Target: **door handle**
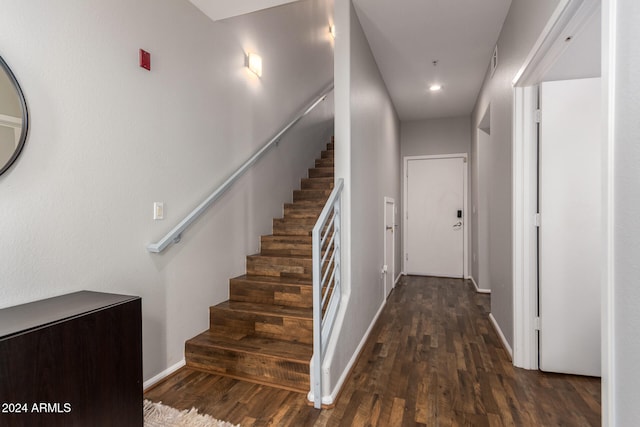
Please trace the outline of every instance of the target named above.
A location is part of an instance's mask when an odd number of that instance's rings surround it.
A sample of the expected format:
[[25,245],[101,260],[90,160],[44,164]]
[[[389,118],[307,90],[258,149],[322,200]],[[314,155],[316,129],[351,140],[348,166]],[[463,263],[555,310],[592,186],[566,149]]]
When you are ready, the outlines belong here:
[[393,227],[391,226],[386,226],[386,230],[392,230],[393,232]]
[[460,228],[462,226],[462,222],[460,221],[455,224],[453,226],[454,229]]

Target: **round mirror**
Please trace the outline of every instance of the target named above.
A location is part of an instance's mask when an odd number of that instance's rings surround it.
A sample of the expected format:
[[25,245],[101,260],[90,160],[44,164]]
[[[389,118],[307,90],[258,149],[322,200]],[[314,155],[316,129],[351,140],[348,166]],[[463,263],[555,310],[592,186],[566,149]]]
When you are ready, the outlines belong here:
[[25,143],[28,126],[28,116],[26,104],[22,91],[15,77],[4,60],[0,56],[0,175],[4,173],[15,161],[19,155]]

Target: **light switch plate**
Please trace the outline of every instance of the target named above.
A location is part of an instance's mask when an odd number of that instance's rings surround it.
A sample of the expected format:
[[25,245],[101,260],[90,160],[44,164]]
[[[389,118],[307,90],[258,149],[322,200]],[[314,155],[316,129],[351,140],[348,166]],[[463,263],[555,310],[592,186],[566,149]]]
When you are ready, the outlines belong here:
[[154,207],[153,215],[153,219],[156,220],[160,220],[164,219],[164,206],[163,202],[154,202],[153,208]]

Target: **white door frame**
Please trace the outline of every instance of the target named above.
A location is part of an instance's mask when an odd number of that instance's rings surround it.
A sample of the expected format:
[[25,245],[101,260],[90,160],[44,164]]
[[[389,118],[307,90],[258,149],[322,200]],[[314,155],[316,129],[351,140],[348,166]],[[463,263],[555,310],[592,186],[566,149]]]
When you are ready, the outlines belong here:
[[[536,217],[537,171],[535,166],[537,154],[537,138],[535,120],[535,111],[537,107],[537,84],[566,47],[566,37],[579,31],[600,4],[600,0],[561,0],[512,83],[514,91],[513,130],[513,265],[514,349],[513,364],[526,369],[538,369],[538,347],[536,330],[537,304],[537,245],[535,221]],[[607,309],[610,303],[610,264],[612,249],[610,227],[610,190],[612,169],[609,165],[610,159],[607,144],[603,144],[603,196],[606,248],[603,263],[603,293],[602,330],[603,422],[610,416],[606,402],[613,396],[610,383],[611,359],[608,355],[609,339],[608,329],[612,323],[611,311]],[[615,17],[608,16],[608,11],[603,5],[603,36],[607,40],[607,31],[611,33]],[[603,49],[603,67],[610,63],[606,45]],[[603,111],[603,121],[609,116]],[[603,82],[608,77],[603,74]]]
[[[488,207],[488,200],[480,197],[481,193],[487,198],[488,184],[486,176],[487,163],[481,161],[482,154],[486,154],[488,148],[484,146],[491,143],[491,136],[490,132],[491,124],[491,102],[486,107],[481,120],[476,129],[476,162],[475,175],[471,177],[471,182],[475,184],[475,205],[473,208],[476,221],[472,225],[476,237],[475,248],[475,253],[478,276],[473,278],[473,269],[471,269],[470,277],[476,289],[476,292],[483,293],[491,293],[491,284],[489,267],[490,263],[488,259],[489,255],[488,242],[488,216],[490,215]],[[471,191],[473,195],[474,189],[472,184]],[[470,250],[474,253],[474,247]]]
[[529,369],[538,369],[538,344],[536,326],[538,312],[537,265],[537,253],[538,249],[536,220],[537,206],[537,128],[534,117],[538,102],[538,86],[514,87],[514,143],[512,155],[513,169],[513,303],[514,328],[513,333],[513,364],[518,367]]
[[[384,197],[383,206],[383,261],[385,268],[386,266],[384,281],[384,299],[386,299],[390,290],[387,290],[386,286],[388,277],[391,277],[391,289],[395,288],[395,235],[396,231],[395,222],[395,199],[388,197]],[[387,217],[387,204],[392,204],[392,219],[391,223],[393,236],[391,240],[392,249],[391,251],[392,255],[391,260],[386,260],[387,250],[387,238],[386,227],[388,218]]]
[[408,162],[412,160],[447,159],[452,158],[460,158],[464,159],[463,177],[463,267],[463,278],[469,279],[468,252],[468,239],[469,228],[468,224],[471,220],[468,209],[468,170],[469,166],[467,153],[457,153],[455,154],[432,155],[412,156],[404,156],[403,161],[404,187],[403,192],[403,209],[402,216],[403,226],[402,261],[403,271],[406,271],[406,261],[408,230],[406,224],[407,215],[408,191]]

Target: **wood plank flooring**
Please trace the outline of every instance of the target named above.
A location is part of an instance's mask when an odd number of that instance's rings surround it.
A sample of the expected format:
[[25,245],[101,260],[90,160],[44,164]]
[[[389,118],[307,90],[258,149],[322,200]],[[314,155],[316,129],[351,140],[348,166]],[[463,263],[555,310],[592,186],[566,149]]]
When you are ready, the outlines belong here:
[[490,295],[474,293],[472,284],[464,280],[405,276],[395,289],[371,334],[333,409],[318,411],[308,405],[305,395],[200,372],[184,368],[146,392],[146,398],[181,409],[196,407],[199,411],[242,426],[593,426],[600,425],[600,379],[544,373],[514,368],[489,321]]

